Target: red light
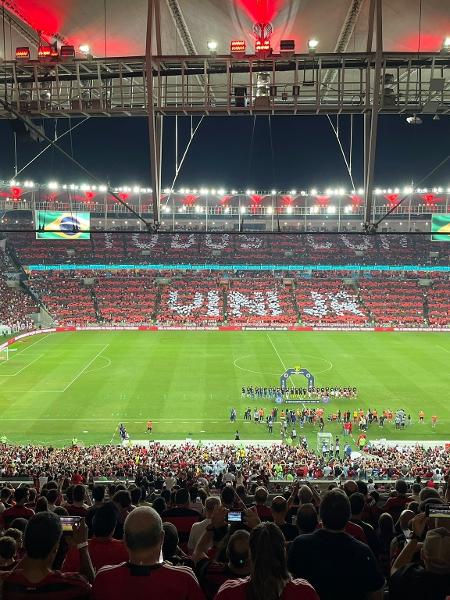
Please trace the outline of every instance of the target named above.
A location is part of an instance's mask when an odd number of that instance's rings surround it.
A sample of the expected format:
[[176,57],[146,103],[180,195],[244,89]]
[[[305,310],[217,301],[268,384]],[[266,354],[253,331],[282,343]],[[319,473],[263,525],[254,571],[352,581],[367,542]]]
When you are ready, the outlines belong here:
[[46,58],[51,56],[52,54],[52,47],[48,45],[49,46],[39,46],[38,53],[38,57],[41,58]]
[[358,195],[353,194],[352,196],[351,194],[352,204],[355,206],[360,206],[362,202],[362,198]]
[[119,197],[122,201],[126,201],[129,197],[129,194],[124,192],[120,192],[118,195]]
[[244,55],[246,51],[246,42],[243,40],[232,40],[230,46],[230,53],[233,55]]
[[88,202],[92,201],[95,196],[95,193],[91,191],[86,191],[85,194],[85,198],[87,202]]
[[398,197],[399,199],[399,194],[397,193],[393,193],[395,194],[388,194],[385,196],[391,206],[395,205],[397,202]]
[[318,195],[317,198],[318,205],[323,207],[324,206],[328,206],[329,202],[329,196],[325,195]]
[[30,60],[30,51],[29,47],[19,47],[17,48],[16,49],[16,59],[19,60]]
[[38,58],[41,59],[49,59],[58,58],[59,56],[58,52],[56,48],[56,47],[49,45],[43,45],[38,47]]
[[11,193],[14,200],[18,200],[20,197],[22,193],[22,189],[18,187],[14,187],[12,188],[11,189]]
[[285,195],[281,196],[281,205],[285,207],[292,206],[294,201],[292,196],[290,195]]
[[255,48],[257,56],[265,57],[271,54],[272,53],[272,49],[270,45],[270,41],[268,40],[257,40],[255,44]]
[[188,194],[184,197],[183,201],[183,205],[186,206],[193,206],[197,200],[199,196],[198,195]]

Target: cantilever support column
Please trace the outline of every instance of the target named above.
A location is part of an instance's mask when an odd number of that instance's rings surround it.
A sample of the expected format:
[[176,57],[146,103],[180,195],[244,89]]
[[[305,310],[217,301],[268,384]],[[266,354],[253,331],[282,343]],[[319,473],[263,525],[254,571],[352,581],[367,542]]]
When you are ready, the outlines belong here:
[[[373,96],[371,108],[370,127],[368,117],[365,117],[364,129],[365,173],[365,202],[364,223],[367,228],[371,223],[372,217],[373,195],[373,184],[377,137],[377,132],[378,118],[380,107],[380,97],[383,43],[382,16],[382,0],[371,0],[369,19],[369,24],[368,51],[370,51],[372,43],[371,36],[373,33],[373,19],[376,15],[376,42],[375,65],[373,88]],[[367,93],[369,93],[370,87],[370,81],[367,81]]]
[[160,28],[160,19],[154,17],[159,14],[159,5],[156,9],[156,5],[161,0],[148,0],[147,32],[146,37],[146,63],[145,67],[146,73],[147,98],[148,118],[149,144],[153,207],[153,223],[155,227],[159,227],[160,219],[161,179],[162,133],[162,116],[157,117],[154,108],[153,46],[153,27],[155,23],[157,46],[160,46],[159,40],[161,39],[159,28]]

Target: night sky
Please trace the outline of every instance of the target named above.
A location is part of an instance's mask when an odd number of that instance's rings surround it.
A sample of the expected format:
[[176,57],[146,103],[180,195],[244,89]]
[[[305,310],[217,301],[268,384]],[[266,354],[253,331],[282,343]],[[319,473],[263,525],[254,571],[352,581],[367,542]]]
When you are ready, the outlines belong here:
[[[270,117],[271,129],[268,116],[257,116],[252,144],[253,117],[204,117],[177,180],[176,188],[205,186],[244,189],[248,187],[256,189],[304,189],[342,186],[350,190],[351,184],[334,134],[326,117]],[[140,118],[92,118],[72,133],[73,155],[95,174],[112,185],[133,185],[150,186],[147,121]],[[442,116],[439,121],[433,121],[431,116],[424,116],[422,126],[408,126],[404,116],[381,115],[379,123],[378,146],[376,165],[376,185],[395,187],[418,182],[450,153],[450,117]],[[89,183],[86,176],[53,150],[49,150],[19,177],[19,181],[30,179],[42,183],[55,179],[61,183]],[[14,147],[12,130],[8,121],[1,121],[0,126],[1,151],[0,156],[0,179],[8,180],[14,176]],[[174,118],[166,118],[164,124],[164,148],[163,187],[171,185],[175,169]],[[362,186],[362,116],[354,116],[353,172],[356,187]],[[45,146],[18,138],[18,163],[20,168]],[[429,187],[439,185],[450,186],[450,160],[439,170],[421,185]],[[45,121],[46,132],[53,139],[56,127],[60,135],[68,126],[68,120],[61,119],[55,124],[54,120]],[[350,116],[340,116],[340,128],[344,145],[348,149]],[[179,141],[186,141],[191,119],[179,117]],[[66,151],[71,151],[70,139],[68,135],[60,142]],[[181,143],[179,155],[184,151]]]

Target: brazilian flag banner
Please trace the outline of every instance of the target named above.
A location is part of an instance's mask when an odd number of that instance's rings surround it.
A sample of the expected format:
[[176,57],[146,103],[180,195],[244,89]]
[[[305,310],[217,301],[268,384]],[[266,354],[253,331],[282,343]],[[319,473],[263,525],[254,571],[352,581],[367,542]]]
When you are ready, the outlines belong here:
[[450,213],[445,215],[431,215],[431,242],[450,242]]
[[67,212],[45,211],[35,211],[36,239],[49,239],[53,240],[58,239],[74,240],[79,239],[90,239],[90,213],[86,212]]

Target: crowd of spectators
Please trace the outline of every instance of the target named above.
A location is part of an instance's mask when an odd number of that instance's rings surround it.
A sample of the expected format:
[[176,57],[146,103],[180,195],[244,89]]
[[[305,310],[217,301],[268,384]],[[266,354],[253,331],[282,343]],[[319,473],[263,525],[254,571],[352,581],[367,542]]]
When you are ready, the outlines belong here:
[[[303,445],[293,446],[282,444],[240,446],[225,443],[205,444],[188,443],[168,445],[155,442],[148,447],[134,446],[75,446],[64,448],[0,444],[0,477],[31,477],[39,490],[48,478],[69,482],[75,477],[81,482],[90,483],[103,477],[107,479],[123,478],[143,480],[149,488],[164,484],[170,488],[173,482],[171,473],[178,477],[199,476],[209,485],[215,486],[220,485],[226,471],[238,472],[236,479],[245,484],[258,480],[267,486],[271,480],[292,481],[297,477],[308,479],[325,479],[360,478],[366,480],[389,480],[401,478],[432,480],[438,485],[449,466],[449,453],[443,446],[425,447],[421,445],[407,446],[372,445],[366,447],[363,453],[344,453],[343,448],[329,456],[320,455]],[[235,479],[227,475],[225,481]]]
[[[4,485],[0,490],[0,587],[4,600],[31,598],[48,599],[109,600],[129,594],[133,599],[162,598],[173,600],[329,600],[342,597],[350,600],[413,599],[445,600],[450,591],[450,519],[445,516],[445,503],[450,500],[448,455],[441,449],[410,448],[379,451],[380,460],[397,463],[397,479],[392,487],[379,485],[356,476],[331,480],[321,490],[306,474],[307,463],[314,461],[314,453],[284,446],[259,447],[205,446],[156,446],[152,448],[71,448],[62,450],[2,446],[2,462],[16,463],[18,469],[38,475],[32,485]],[[133,481],[90,482],[103,460],[102,468],[133,477]],[[270,492],[269,479],[278,472],[273,462],[282,466],[282,476],[295,475],[289,484]],[[443,467],[442,481],[423,481],[424,472],[416,474],[422,464],[424,470]],[[411,462],[407,476],[417,475],[409,484],[403,477],[402,458]],[[369,461],[369,456],[354,460]],[[432,508],[438,516],[428,515]]]

